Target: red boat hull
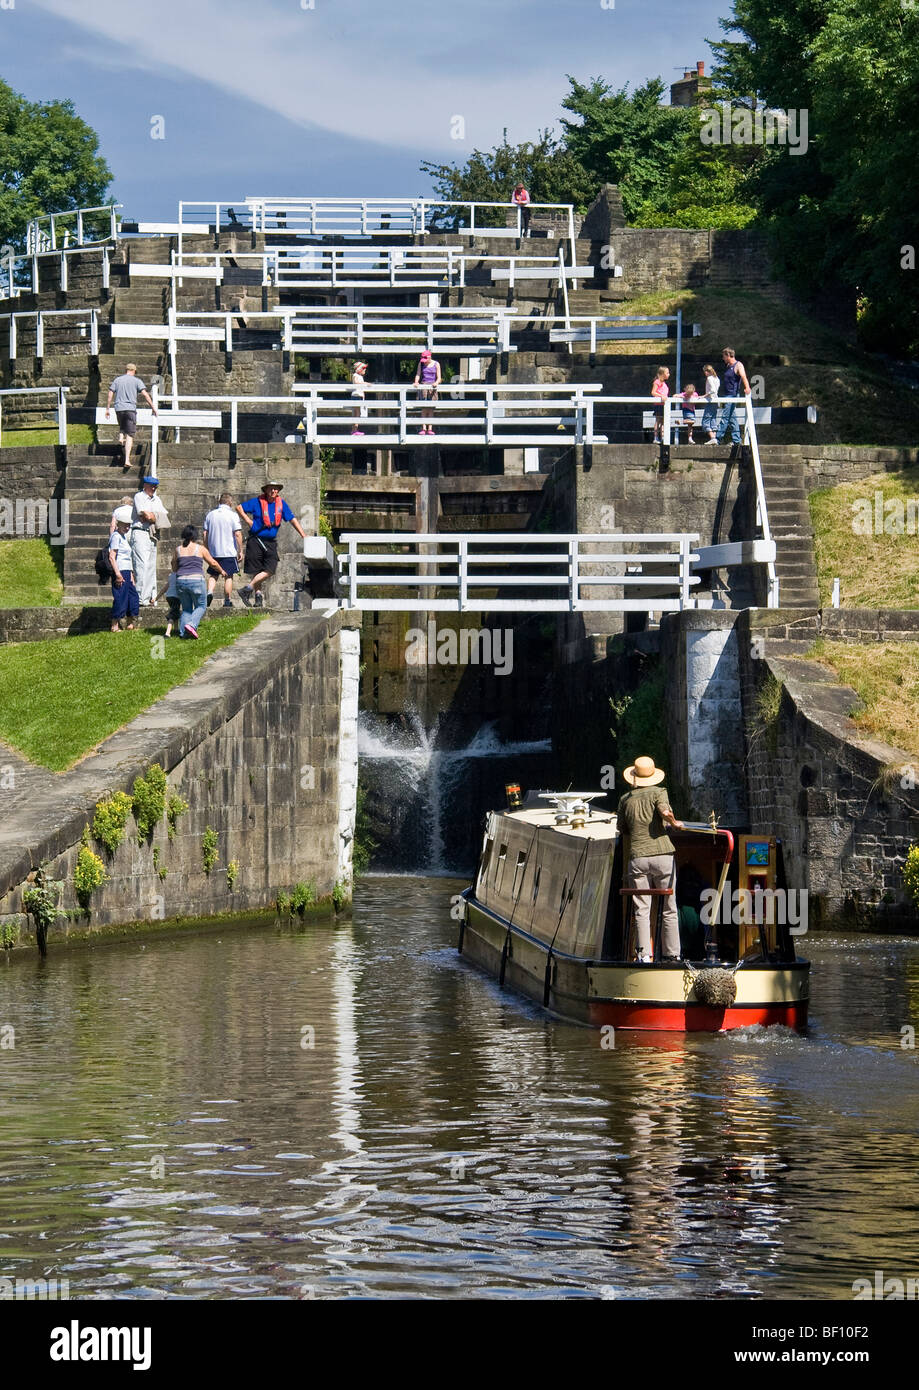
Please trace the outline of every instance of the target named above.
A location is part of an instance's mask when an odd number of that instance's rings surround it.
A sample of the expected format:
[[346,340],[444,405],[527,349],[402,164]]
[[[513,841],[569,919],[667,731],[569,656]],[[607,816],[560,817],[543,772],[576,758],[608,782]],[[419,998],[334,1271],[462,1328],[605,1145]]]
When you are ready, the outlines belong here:
[[680,1032],[701,1031],[714,1032],[757,1025],[768,1026],[778,1024],[794,1029],[803,1029],[807,1022],[807,1000],[794,1002],[723,1008],[714,1008],[702,1005],[681,1006],[638,1003],[615,1003],[600,1001],[590,1004],[590,1023],[595,1026],[612,1026],[625,1029]]

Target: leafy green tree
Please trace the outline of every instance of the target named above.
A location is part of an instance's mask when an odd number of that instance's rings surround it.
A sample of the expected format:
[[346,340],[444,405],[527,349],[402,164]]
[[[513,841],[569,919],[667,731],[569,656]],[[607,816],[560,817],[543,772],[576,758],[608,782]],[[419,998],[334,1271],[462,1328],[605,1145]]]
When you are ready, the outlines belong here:
[[489,151],[474,150],[464,167],[422,161],[421,170],[430,176],[438,194],[446,200],[510,203],[514,187],[521,181],[527,188],[534,203],[573,203],[578,210],[585,210],[596,192],[596,182],[571,153],[548,131],[539,132],[537,140],[515,146],[508,143],[505,130],[503,142]]
[[31,102],[0,80],[0,242],[20,246],[29,220],[43,213],[102,204],[112,176],[106,162],[98,153],[98,135],[77,115],[70,101]]
[[599,183],[609,182],[618,185],[627,219],[631,221],[643,207],[663,208],[666,197],[672,164],[683,147],[691,116],[687,109],[660,105],[665,88],[661,79],[653,78],[630,94],[626,86],[616,92],[598,77],[585,85],[569,76],[571,91],[561,104],[579,120],[562,119],[565,147]]
[[758,162],[749,180],[750,195],[774,233],[779,262],[787,278],[810,290],[834,282],[860,300],[862,341],[902,355],[919,352],[919,272],[903,266],[903,249],[919,241],[919,197],[911,171],[915,156],[915,112],[919,94],[919,6],[899,0],[880,0],[867,10],[855,0],[735,0],[733,16],[720,22],[724,31],[740,38],[712,45],[717,59],[716,78],[726,91],[777,108],[808,113],[808,150],[801,156],[777,146]]

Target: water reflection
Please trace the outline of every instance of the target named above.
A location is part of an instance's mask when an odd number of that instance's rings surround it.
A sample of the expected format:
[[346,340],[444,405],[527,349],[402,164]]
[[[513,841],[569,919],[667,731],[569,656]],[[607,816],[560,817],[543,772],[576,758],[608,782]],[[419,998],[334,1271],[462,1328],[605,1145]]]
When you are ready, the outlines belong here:
[[919,1072],[900,1030],[916,1020],[919,944],[888,939],[809,942],[814,963],[814,1026],[808,1036],[758,1028],[712,1037],[618,1033],[614,1050],[601,1049],[599,1033],[551,1021],[456,957],[449,906],[454,881],[381,878],[361,886],[353,924],[201,935],[52,955],[45,969],[20,961],[0,972],[0,1017],[16,1027],[16,1048],[2,1055],[5,1123],[0,1136],[0,1274],[66,1276],[81,1297],[529,1296],[733,1298],[851,1296],[852,1280],[878,1268],[902,1277],[919,1275],[919,1238],[909,1187],[919,1159]]

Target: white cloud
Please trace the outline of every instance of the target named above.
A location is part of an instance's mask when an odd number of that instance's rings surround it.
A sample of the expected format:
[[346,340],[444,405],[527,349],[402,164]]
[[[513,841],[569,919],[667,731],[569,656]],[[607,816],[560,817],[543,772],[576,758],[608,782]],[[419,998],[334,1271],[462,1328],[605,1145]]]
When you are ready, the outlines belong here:
[[[565,89],[564,58],[552,44],[539,43],[543,71],[521,58],[527,40],[525,18],[535,12],[527,0],[506,0],[499,30],[494,0],[464,0],[462,5],[423,2],[380,4],[378,0],[315,0],[315,10],[301,10],[297,0],[284,0],[283,7],[265,0],[163,0],[142,16],[119,0],[92,0],[91,4],[62,0],[32,0],[37,7],[91,32],[99,46],[81,44],[84,62],[182,74],[254,102],[288,120],[379,143],[427,150],[434,156],[463,161],[474,146],[491,146],[507,125],[512,140],[532,137],[538,127],[553,123]],[[481,33],[481,63],[450,63],[451,48],[458,44],[465,53]],[[466,141],[450,139],[451,119],[458,114],[466,120]],[[508,22],[517,39],[508,47]]]

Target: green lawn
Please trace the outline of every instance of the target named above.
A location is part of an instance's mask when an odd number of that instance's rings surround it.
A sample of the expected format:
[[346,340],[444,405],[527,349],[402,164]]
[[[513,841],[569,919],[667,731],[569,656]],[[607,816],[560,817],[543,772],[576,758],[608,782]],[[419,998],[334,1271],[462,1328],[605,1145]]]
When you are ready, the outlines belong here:
[[208,656],[258,624],[262,615],[246,613],[202,624],[198,642],[172,638],[162,643],[159,630],[91,634],[0,647],[0,737],[34,762],[54,771],[64,770],[194,672]]
[[[58,428],[56,422],[40,426],[15,429],[2,428],[0,435],[0,447],[21,447],[54,445],[58,443]],[[67,428],[68,444],[74,446],[85,446],[95,442],[94,426],[87,424],[69,424]]]
[[45,538],[15,539],[0,541],[0,609],[5,608],[60,606],[62,600],[63,588],[57,561],[62,557],[61,547],[52,548]]
[[[917,563],[917,500],[919,496],[919,468],[909,468],[893,473],[886,473],[815,492],[809,499],[814,534],[821,603],[829,603],[833,578],[840,578],[841,602],[844,607],[916,609],[919,605],[919,567]],[[884,500],[878,506],[874,494],[881,493]]]

